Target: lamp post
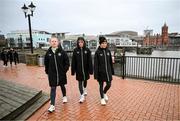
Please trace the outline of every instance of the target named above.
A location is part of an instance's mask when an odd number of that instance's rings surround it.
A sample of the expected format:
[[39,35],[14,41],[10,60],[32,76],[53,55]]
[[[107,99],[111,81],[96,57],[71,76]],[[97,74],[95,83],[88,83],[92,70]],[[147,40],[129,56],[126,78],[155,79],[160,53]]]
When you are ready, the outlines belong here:
[[33,55],[33,45],[32,34],[31,25],[31,21],[30,17],[33,16],[33,12],[34,12],[36,6],[34,5],[33,5],[32,1],[31,4],[27,7],[24,3],[24,6],[20,8],[23,10],[23,11],[25,15],[25,18],[29,17],[28,18],[29,27],[30,41],[31,52]]

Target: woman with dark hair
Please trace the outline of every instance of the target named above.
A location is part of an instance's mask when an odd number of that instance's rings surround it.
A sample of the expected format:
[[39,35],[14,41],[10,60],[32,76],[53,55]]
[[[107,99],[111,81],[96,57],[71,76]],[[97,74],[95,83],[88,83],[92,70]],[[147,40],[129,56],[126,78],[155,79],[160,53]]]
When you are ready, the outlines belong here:
[[79,85],[79,90],[81,95],[80,98],[79,102],[82,103],[84,102],[85,98],[84,96],[88,95],[87,94],[87,81],[90,77],[90,74],[93,74],[93,70],[92,61],[91,52],[86,46],[85,41],[83,37],[78,37],[77,42],[77,47],[74,49],[72,59],[71,70],[71,74],[74,75],[76,74],[76,80],[78,81]]
[[[114,71],[113,66],[112,58],[110,50],[107,47],[107,41],[105,37],[101,36],[100,38],[99,36],[99,42],[100,46],[98,48],[95,53],[94,64],[94,77],[99,83],[99,88],[101,99],[101,105],[106,105],[106,103],[108,100],[107,92],[110,88],[111,87],[112,75],[114,75]],[[104,88],[104,82],[106,82],[106,86]]]

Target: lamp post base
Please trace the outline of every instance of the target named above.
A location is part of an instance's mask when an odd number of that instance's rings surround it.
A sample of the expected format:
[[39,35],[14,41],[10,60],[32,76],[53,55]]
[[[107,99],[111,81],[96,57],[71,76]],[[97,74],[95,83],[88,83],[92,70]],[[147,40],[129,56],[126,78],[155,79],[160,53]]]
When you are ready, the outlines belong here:
[[37,66],[38,64],[38,54],[26,54],[26,65],[31,66]]

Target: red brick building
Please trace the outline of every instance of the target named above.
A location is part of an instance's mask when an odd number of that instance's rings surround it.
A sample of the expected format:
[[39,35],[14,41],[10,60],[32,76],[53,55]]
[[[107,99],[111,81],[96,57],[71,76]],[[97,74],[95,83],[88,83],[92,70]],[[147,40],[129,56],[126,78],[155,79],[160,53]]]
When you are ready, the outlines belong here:
[[155,36],[147,35],[145,36],[143,41],[143,45],[148,46],[146,45],[150,46],[154,46],[167,45],[169,44],[168,33],[168,25],[167,27],[166,22],[162,28],[162,32],[160,36],[160,34],[153,35]]

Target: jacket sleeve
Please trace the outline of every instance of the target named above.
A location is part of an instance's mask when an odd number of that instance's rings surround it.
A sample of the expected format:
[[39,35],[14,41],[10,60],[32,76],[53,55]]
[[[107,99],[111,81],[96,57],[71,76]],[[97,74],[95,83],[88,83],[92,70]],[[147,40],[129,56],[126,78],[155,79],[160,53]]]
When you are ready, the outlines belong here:
[[111,52],[109,50],[110,56],[110,63],[112,75],[114,75],[114,70],[113,65]]
[[63,60],[65,72],[67,72],[69,68],[70,65],[68,56],[66,52],[64,50],[64,62]]
[[93,74],[93,70],[92,59],[91,51],[89,50],[88,60],[88,64],[89,74]]
[[44,60],[45,68],[45,73],[48,74],[49,62],[48,54],[46,52]]
[[71,64],[71,75],[74,75],[76,71],[76,64],[75,51],[73,51],[73,54]]
[[94,79],[98,79],[98,64],[99,66],[98,61],[98,56],[96,51],[94,59]]

